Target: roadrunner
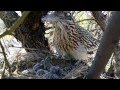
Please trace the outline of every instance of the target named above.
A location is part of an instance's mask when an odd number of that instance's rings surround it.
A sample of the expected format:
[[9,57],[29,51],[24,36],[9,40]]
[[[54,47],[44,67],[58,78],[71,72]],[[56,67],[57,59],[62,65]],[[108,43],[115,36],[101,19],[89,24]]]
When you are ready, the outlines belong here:
[[70,15],[68,15],[64,12],[66,11],[55,11],[54,13],[48,14],[42,18],[42,20],[45,24],[45,25],[49,26],[47,25],[52,25],[53,28],[49,30],[46,30],[45,35],[45,36],[48,40],[49,45],[51,49],[54,53],[58,53],[60,55],[64,58],[73,58],[77,60],[84,60],[88,59],[88,52],[92,52],[97,49],[98,43],[98,41],[86,30],[85,30],[76,23],[74,21],[71,17],[70,19]]

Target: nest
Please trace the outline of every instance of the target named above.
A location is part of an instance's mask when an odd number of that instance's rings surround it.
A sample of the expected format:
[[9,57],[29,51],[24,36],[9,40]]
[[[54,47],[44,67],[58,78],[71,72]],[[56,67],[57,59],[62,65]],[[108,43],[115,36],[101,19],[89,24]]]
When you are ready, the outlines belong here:
[[[36,73],[38,72],[35,72],[34,68],[36,64],[41,64],[44,60],[46,63],[50,63],[51,66],[47,68],[49,69],[48,71],[49,73],[50,68],[54,67],[58,67],[64,71],[60,72],[64,75],[63,76],[57,79],[72,79],[74,76],[74,78],[79,77],[84,78],[85,75],[88,69],[89,65],[86,63],[81,61],[71,60],[66,60],[61,58],[49,53],[50,52],[47,52],[43,51],[45,52],[37,51],[39,52],[35,52],[21,53],[19,54],[16,59],[12,64],[12,68],[13,76],[15,76],[11,78],[14,78],[21,79],[19,78],[25,79],[23,78],[28,79],[50,79],[52,78],[48,78],[44,77],[44,78],[41,76]],[[45,67],[44,70],[47,70]],[[17,75],[16,73],[17,70]],[[10,78],[12,77],[8,77]]]

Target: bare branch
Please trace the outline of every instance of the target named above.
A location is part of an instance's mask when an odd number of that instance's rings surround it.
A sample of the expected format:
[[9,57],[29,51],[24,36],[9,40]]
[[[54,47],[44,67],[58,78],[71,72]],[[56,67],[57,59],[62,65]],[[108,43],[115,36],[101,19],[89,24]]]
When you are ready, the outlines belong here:
[[21,23],[23,23],[24,19],[27,17],[30,12],[31,11],[24,11],[22,16],[15,22],[16,23],[12,25],[9,30],[5,31],[4,33],[0,35],[0,38],[4,37],[6,35],[11,35],[13,31],[14,31],[18,28]]
[[12,73],[10,65],[7,59],[5,51],[3,46],[0,40],[0,45],[3,53],[5,65],[6,67],[7,65],[9,72],[10,77]]
[[101,38],[101,42],[97,52],[95,58],[93,62],[90,70],[87,76],[87,78],[95,79],[100,77],[100,75],[104,69],[113,52],[115,47],[118,43],[120,38],[120,29],[119,31],[120,27],[120,13],[119,11],[115,11],[117,12],[114,12],[111,18],[109,19],[108,24],[105,31],[102,40]]
[[76,23],[77,23],[90,20],[91,21],[92,20],[96,20],[94,19],[82,19],[84,20],[76,21]]
[[3,71],[1,77],[2,80],[5,76],[4,73],[5,75],[5,69],[6,65],[4,61],[3,67]]
[[105,17],[102,13],[101,11],[91,11],[92,14],[98,24],[103,31],[105,30],[106,22],[105,23],[106,18]]

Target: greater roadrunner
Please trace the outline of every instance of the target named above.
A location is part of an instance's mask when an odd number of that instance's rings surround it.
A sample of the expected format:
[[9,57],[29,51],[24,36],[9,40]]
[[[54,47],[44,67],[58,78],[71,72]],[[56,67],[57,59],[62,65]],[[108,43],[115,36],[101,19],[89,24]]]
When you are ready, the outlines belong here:
[[47,15],[42,18],[42,21],[46,23],[50,23],[49,25],[51,24],[53,28],[49,30],[46,31],[46,35],[45,36],[47,37],[48,41],[49,44],[51,49],[54,51],[55,51],[63,57],[73,58],[77,60],[86,60],[87,58],[88,52],[90,52],[96,50],[98,45],[98,41],[94,38],[93,37],[87,30],[85,30],[76,23],[74,21],[71,17],[70,19],[70,15],[68,15],[64,12],[66,11],[54,11],[56,12]]

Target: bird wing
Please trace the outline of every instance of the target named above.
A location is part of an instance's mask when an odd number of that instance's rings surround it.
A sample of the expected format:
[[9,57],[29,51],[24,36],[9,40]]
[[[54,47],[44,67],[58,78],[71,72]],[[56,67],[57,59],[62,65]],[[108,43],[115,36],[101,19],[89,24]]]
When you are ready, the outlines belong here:
[[77,30],[79,34],[79,39],[81,44],[83,44],[83,45],[86,49],[89,53],[90,52],[93,51],[97,49],[99,43],[98,40],[93,37],[90,32],[89,32],[81,27],[78,27],[78,30]]

